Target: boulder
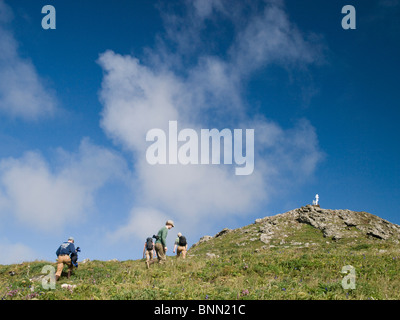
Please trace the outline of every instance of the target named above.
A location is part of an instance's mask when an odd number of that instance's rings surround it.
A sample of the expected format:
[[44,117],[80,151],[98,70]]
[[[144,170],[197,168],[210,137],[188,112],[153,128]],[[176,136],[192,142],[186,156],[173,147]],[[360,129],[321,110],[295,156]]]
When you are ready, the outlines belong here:
[[199,241],[196,243],[192,245],[192,249],[193,248],[202,243],[208,241],[212,239],[213,237],[208,235],[204,235],[206,236],[201,237]]
[[228,228],[224,228],[224,229],[217,233],[214,237],[216,238],[221,236],[225,234],[230,232],[232,230]]

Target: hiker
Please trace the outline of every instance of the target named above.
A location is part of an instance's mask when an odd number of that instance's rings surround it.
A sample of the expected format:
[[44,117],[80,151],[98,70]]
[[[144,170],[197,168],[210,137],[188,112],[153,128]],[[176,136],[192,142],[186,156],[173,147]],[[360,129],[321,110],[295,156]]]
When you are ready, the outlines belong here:
[[74,254],[78,251],[75,248],[74,243],[74,239],[73,237],[69,237],[67,242],[62,243],[59,247],[56,252],[57,258],[57,270],[55,276],[56,274],[56,281],[59,279],[62,273],[64,265],[65,263],[68,267],[68,272],[67,276],[69,280],[73,267],[73,265],[71,259],[70,254]]
[[184,237],[180,232],[176,235],[178,236],[175,241],[173,252],[173,253],[177,252],[177,257],[180,257],[181,252],[182,254],[182,258],[185,259],[187,251],[188,243],[187,245],[186,237]]
[[146,255],[146,262],[147,262],[151,260],[155,257],[156,252],[155,251],[155,246],[152,238],[150,237],[148,237],[144,245],[143,255],[143,259]]
[[[157,239],[156,240],[155,245],[155,250],[157,254],[158,261],[160,264],[166,261],[166,253],[167,249],[166,240],[168,234],[168,230],[174,227],[174,223],[172,220],[168,220],[165,225],[165,226],[161,228],[158,232],[157,236],[152,236]],[[149,260],[151,261],[146,261],[146,264],[147,268],[157,260]]]

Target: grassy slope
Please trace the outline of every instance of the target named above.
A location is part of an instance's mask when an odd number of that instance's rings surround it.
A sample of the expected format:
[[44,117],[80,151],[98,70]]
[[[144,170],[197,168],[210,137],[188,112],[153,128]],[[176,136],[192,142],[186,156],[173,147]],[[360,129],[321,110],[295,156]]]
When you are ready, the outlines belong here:
[[[165,265],[154,264],[148,271],[143,260],[116,261],[91,261],[81,265],[74,272],[70,280],[62,277],[54,290],[43,290],[40,279],[29,281],[34,277],[40,276],[42,267],[50,263],[42,261],[28,262],[18,265],[0,266],[0,298],[6,299],[183,299],[400,299],[400,255],[399,246],[391,242],[368,238],[346,239],[334,242],[323,237],[320,231],[306,224],[299,225],[295,232],[287,231],[282,239],[275,239],[267,246],[257,238],[258,226],[254,224],[233,231],[192,248],[186,260],[178,260],[174,257],[169,257]],[[341,272],[344,265],[352,265],[356,271],[356,289],[343,289],[341,284],[344,276]],[[77,285],[73,291],[61,288],[63,282]],[[214,253],[218,257],[209,259],[205,258],[206,253]],[[14,277],[9,275],[9,271],[15,271]]]

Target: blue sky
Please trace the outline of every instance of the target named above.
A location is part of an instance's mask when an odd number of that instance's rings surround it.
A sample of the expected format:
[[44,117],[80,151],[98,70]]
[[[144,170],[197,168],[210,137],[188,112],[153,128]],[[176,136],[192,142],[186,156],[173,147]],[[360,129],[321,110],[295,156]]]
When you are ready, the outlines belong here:
[[[176,226],[168,234],[168,253],[172,254],[173,240],[181,231],[192,245],[203,235],[213,235],[225,227],[234,228],[252,223],[257,218],[277,214],[311,203],[318,192],[322,208],[367,211],[400,225],[398,209],[400,203],[398,122],[400,111],[399,70],[400,0],[370,1],[254,1],[250,2],[217,0],[203,1],[54,1],[0,0],[0,252],[0,264],[43,259],[54,261],[56,248],[71,235],[82,249],[80,259],[137,259],[141,257],[145,238],[157,232],[167,219],[174,219]],[[250,176],[235,176],[234,165],[149,165],[146,161],[146,133],[153,128],[167,129],[169,120],[178,120],[178,128],[255,129],[255,171]],[[56,10],[56,30],[44,30],[41,25],[43,5],[52,4]],[[356,10],[356,30],[344,30],[341,25],[343,5],[352,4]]]

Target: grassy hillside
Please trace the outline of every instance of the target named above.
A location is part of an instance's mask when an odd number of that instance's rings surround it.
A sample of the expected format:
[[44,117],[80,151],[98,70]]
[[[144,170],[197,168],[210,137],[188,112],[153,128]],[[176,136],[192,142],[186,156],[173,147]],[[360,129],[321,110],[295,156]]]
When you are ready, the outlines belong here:
[[[265,224],[257,223],[216,235],[209,240],[198,244],[190,249],[186,261],[169,256],[167,263],[163,265],[154,264],[147,270],[143,260],[115,261],[90,261],[79,266],[68,281],[64,276],[56,283],[56,289],[43,289],[41,283],[43,265],[56,264],[43,261],[27,262],[17,265],[0,266],[0,298],[5,299],[171,299],[177,300],[186,299],[319,299],[400,299],[400,248],[397,239],[382,239],[364,234],[354,226],[348,226],[346,232],[353,234],[335,241],[328,237],[320,230],[309,224],[281,216],[270,221],[271,225],[280,226],[267,241],[259,236],[265,234]],[[340,272],[345,265],[352,265],[356,271],[355,289],[343,289],[342,280],[346,275]],[[67,289],[60,286],[65,283],[77,286],[73,289]]]

